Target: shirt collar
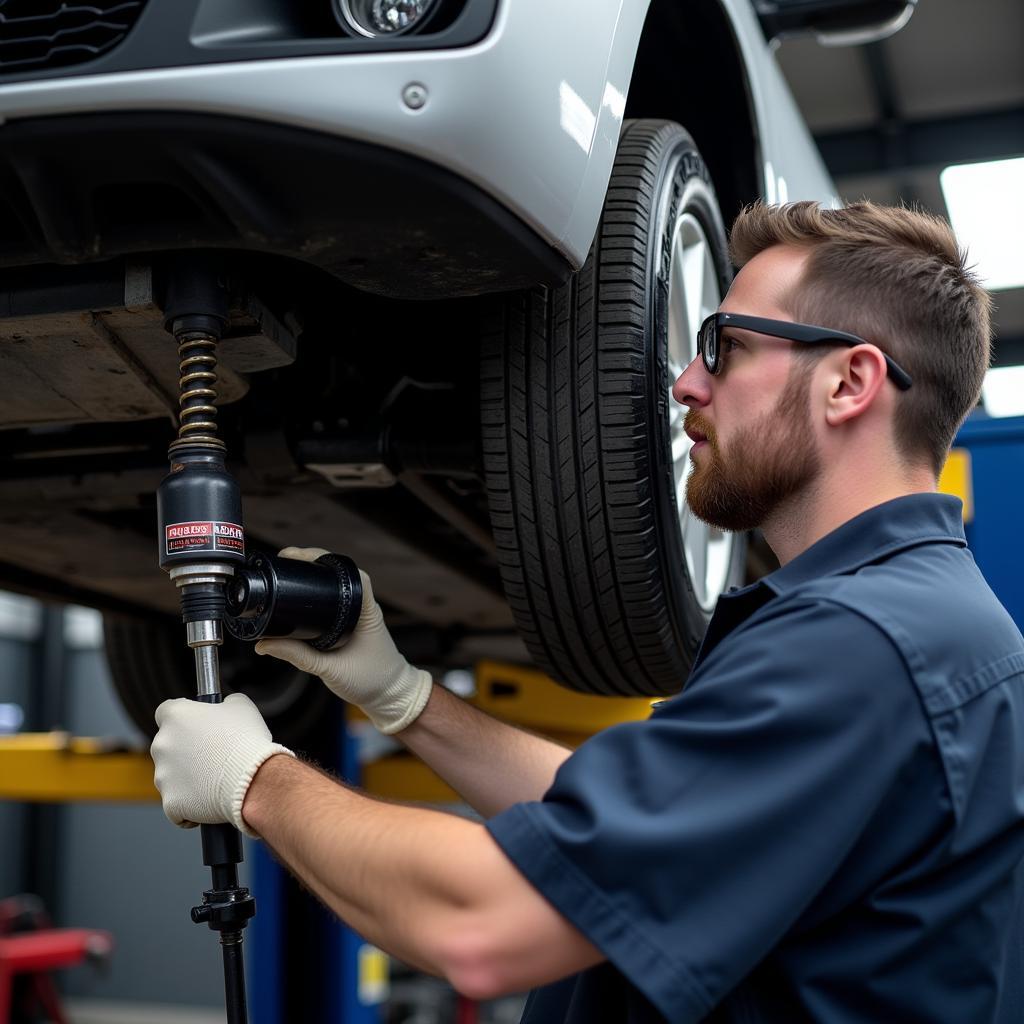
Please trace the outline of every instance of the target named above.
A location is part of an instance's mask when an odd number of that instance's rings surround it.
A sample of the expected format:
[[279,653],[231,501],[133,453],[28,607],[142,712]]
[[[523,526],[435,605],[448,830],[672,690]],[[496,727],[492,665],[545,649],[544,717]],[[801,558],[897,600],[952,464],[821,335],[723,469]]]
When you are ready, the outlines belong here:
[[781,595],[809,580],[824,576],[848,573],[873,562],[881,561],[906,548],[928,543],[950,543],[966,547],[961,500],[954,496],[936,493],[915,493],[894,499],[869,509],[835,529],[791,561],[762,580],[776,595]]

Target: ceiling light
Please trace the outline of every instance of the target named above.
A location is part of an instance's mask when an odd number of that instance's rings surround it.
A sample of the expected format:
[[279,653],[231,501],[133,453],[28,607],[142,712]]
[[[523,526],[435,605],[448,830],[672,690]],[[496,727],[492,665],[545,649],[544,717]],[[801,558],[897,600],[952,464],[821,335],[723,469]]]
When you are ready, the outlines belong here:
[[1024,366],[1018,365],[994,368],[988,371],[985,378],[982,391],[982,400],[985,411],[992,417],[1024,416]]
[[973,266],[986,288],[992,291],[1024,286],[1024,254],[1020,240],[1024,235],[1024,157],[990,162],[949,166],[940,173],[940,181],[950,218],[959,242],[968,252],[968,263]]

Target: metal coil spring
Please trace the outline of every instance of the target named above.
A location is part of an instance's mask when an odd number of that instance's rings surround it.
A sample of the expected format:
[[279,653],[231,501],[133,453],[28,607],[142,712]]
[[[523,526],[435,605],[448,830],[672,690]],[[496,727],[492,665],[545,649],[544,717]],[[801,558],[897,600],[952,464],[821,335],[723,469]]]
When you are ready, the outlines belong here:
[[215,400],[217,396],[217,339],[205,332],[188,332],[178,338],[179,374],[179,418],[178,439],[172,446],[200,444],[224,450],[226,446],[216,435],[217,428]]

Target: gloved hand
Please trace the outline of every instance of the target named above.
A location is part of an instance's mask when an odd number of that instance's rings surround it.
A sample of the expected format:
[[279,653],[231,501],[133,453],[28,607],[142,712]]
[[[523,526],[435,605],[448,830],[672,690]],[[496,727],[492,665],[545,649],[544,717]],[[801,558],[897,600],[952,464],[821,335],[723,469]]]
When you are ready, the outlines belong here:
[[240,813],[247,790],[258,769],[270,757],[278,753],[296,756],[287,748],[272,741],[271,734],[257,708],[247,696],[233,692],[221,704],[209,704],[183,698],[167,700],[158,707],[155,714],[158,732],[150,748],[155,765],[155,784],[161,794],[164,812],[171,822],[182,827],[229,822],[246,835],[257,837],[245,824]]
[[[433,685],[430,673],[412,667],[398,651],[384,623],[380,607],[375,601],[369,576],[360,570],[363,589],[361,614],[352,636],[344,647],[322,653],[302,641],[286,639],[264,639],[255,644],[257,653],[271,655],[289,662],[300,670],[319,676],[335,695],[360,707],[380,731],[387,734],[399,732],[413,722],[426,706]],[[327,552],[323,549],[287,547],[280,552],[279,556],[312,562]]]

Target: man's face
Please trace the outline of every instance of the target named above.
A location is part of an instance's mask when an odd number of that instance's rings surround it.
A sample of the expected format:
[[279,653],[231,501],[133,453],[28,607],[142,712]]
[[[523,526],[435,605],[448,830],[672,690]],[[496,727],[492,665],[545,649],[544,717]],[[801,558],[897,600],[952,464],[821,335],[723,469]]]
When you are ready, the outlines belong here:
[[[822,466],[810,405],[811,368],[794,357],[792,343],[747,331],[726,331],[723,337],[723,372],[710,377],[698,356],[673,386],[673,397],[689,407],[684,426],[696,443],[691,451],[691,472],[687,482],[687,500],[693,512],[701,519],[723,530],[738,531],[759,527],[780,505],[804,491],[818,476]],[[724,311],[782,319],[793,319],[780,304],[789,287],[799,279],[805,257],[799,250],[777,246],[758,255],[741,270],[720,308]]]
[[687,500],[692,511],[701,519],[718,528],[731,531],[744,531],[759,527],[781,504],[804,490],[819,474],[821,463],[811,426],[809,406],[809,377],[801,374],[798,367],[774,407],[748,423],[738,424],[723,446],[714,427],[698,410],[690,408],[685,420],[685,429],[707,437],[698,455],[691,458],[692,469],[687,481]]

